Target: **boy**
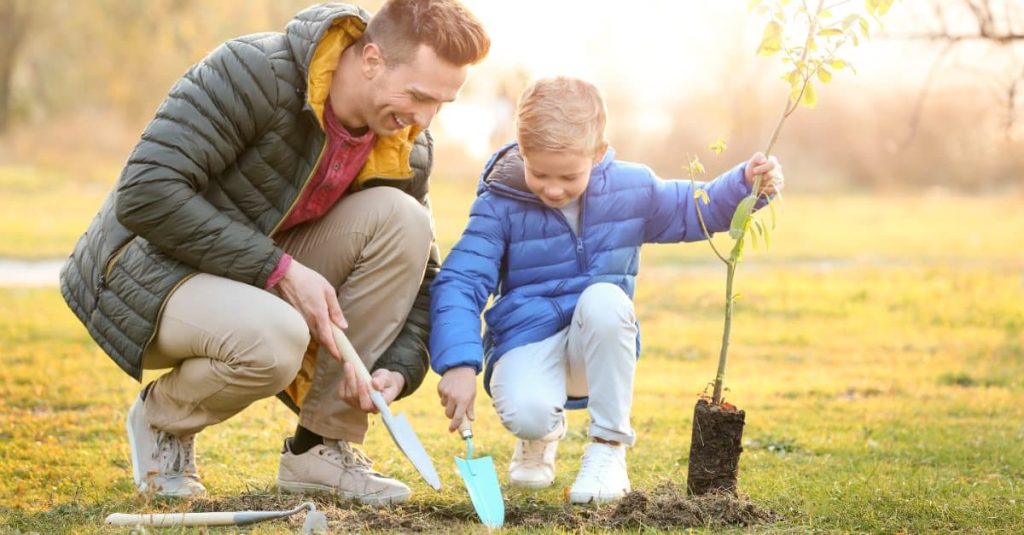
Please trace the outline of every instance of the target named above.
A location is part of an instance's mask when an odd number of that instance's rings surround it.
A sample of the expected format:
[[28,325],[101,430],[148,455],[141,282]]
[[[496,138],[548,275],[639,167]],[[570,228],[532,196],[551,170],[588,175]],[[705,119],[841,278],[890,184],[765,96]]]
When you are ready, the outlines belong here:
[[[432,287],[430,352],[432,368],[443,376],[437,389],[454,431],[464,418],[474,419],[475,375],[485,367],[484,385],[504,426],[518,438],[508,474],[511,485],[539,488],[553,483],[556,446],[567,430],[564,408],[588,407],[591,417],[590,438],[569,496],[571,503],[604,502],[618,499],[631,489],[625,465],[625,447],[636,442],[630,419],[633,380],[638,352],[638,327],[632,302],[642,243],[667,243],[705,239],[694,207],[691,181],[662,181],[645,166],[616,160],[604,137],[606,111],[598,88],[581,80],[559,77],[537,81],[521,95],[517,112],[517,142],[499,150],[485,166],[466,229],[444,263]],[[761,191],[770,195],[781,189],[782,177],[778,162],[759,153],[711,182],[696,185],[710,195],[710,205],[701,207],[709,232],[727,230],[737,203],[749,194],[756,174],[767,174]],[[495,304],[485,313],[486,334],[480,337],[480,315],[492,293]]]

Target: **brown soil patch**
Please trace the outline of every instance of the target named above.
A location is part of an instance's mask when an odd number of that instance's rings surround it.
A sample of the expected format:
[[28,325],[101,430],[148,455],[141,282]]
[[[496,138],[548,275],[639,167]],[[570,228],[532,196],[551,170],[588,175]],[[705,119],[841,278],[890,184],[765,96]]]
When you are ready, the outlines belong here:
[[[602,506],[577,506],[550,503],[528,499],[506,504],[506,526],[532,529],[578,531],[597,529],[644,529],[677,530],[692,527],[743,527],[776,521],[777,515],[756,505],[748,499],[727,494],[713,494],[701,496],[687,496],[685,486],[671,482],[665,482],[651,489],[634,491],[616,503]],[[434,504],[414,502],[386,508],[372,508],[349,502],[340,502],[329,497],[305,497],[326,514],[332,534],[361,531],[434,532],[470,530],[480,525],[469,502],[456,504]],[[273,494],[249,494],[221,500],[197,499],[175,510],[206,511],[229,510],[269,510],[293,508],[302,501],[303,497]],[[302,527],[304,512],[287,519],[277,521],[297,531]]]

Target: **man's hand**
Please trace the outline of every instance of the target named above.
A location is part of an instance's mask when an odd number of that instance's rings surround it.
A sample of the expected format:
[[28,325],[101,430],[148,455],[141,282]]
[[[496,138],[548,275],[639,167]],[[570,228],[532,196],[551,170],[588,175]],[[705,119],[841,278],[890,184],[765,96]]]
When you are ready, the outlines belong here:
[[452,420],[449,427],[449,432],[455,432],[466,416],[470,420],[475,420],[474,405],[476,390],[476,372],[474,368],[468,367],[456,367],[445,372],[437,388],[440,399],[441,405],[445,407],[445,415]]
[[746,166],[744,179],[748,187],[753,187],[756,176],[764,174],[764,178],[762,180],[760,193],[768,195],[774,195],[782,190],[784,185],[784,179],[781,165],[774,155],[768,158],[761,152],[757,152],[751,157]]
[[365,412],[374,413],[379,412],[370,397],[369,387],[379,391],[385,402],[389,404],[396,399],[405,386],[405,377],[400,373],[385,369],[378,369],[371,374],[372,383],[368,388],[367,383],[360,381],[351,363],[344,363],[344,378],[340,385],[339,392],[340,398],[348,404]]
[[336,290],[322,275],[293,259],[284,276],[277,285],[283,298],[293,306],[304,318],[314,339],[340,362],[342,358],[334,340],[330,325],[332,323],[343,329],[348,327],[337,298]]

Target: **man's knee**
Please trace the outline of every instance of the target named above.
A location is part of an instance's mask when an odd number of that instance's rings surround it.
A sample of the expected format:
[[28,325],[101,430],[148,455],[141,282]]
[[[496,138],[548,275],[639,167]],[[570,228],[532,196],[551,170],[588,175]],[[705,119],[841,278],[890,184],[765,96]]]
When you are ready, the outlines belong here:
[[579,319],[585,327],[599,333],[612,333],[625,328],[635,328],[635,314],[632,301],[626,293],[616,285],[608,283],[597,283],[588,287],[581,295],[577,304]]
[[388,255],[396,255],[396,261],[415,266],[425,265],[433,235],[430,214],[426,207],[409,195],[396,188],[386,187],[378,187],[362,192],[370,195],[380,223],[380,232],[387,240]]
[[251,347],[244,358],[244,363],[237,363],[247,368],[245,373],[251,374],[254,382],[260,385],[267,395],[275,394],[289,385],[298,372],[310,340],[310,336],[307,324],[296,310],[282,302],[284,306],[266,311],[258,316],[258,323],[253,323],[244,336],[248,338],[247,344]]

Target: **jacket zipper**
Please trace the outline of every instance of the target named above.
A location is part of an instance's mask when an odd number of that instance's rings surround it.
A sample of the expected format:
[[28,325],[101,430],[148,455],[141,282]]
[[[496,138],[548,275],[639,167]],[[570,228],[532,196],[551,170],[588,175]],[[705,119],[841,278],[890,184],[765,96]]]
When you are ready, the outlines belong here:
[[328,144],[326,131],[324,134],[324,141],[316,162],[290,206],[278,223],[273,227],[268,235],[272,240],[274,235],[280,227],[289,217],[301,198],[320,165]]
[[106,266],[100,276],[96,290],[97,295],[100,290],[106,286],[107,280],[112,272],[115,264],[125,252],[128,247],[134,238],[134,236],[124,244],[117,249],[107,262]]
[[585,228],[585,195],[580,197],[580,208],[579,223],[580,233],[578,234],[573,230],[571,225],[568,221],[561,209],[552,209],[557,213],[559,218],[565,223],[575,244],[575,249],[578,267],[581,273],[585,272],[587,268],[587,264],[583,239],[582,232]]

